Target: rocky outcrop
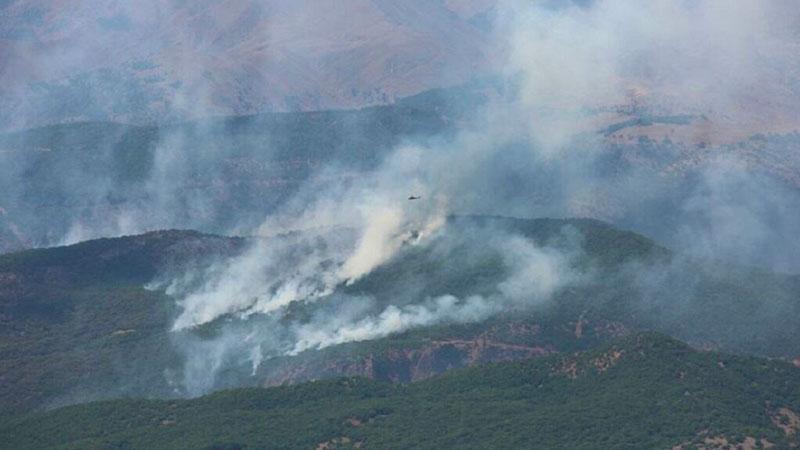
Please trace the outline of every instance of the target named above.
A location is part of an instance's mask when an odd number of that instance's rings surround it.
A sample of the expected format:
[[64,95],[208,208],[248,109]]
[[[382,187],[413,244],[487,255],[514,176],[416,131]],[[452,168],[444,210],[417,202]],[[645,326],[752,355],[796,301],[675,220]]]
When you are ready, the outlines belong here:
[[349,349],[336,348],[331,351],[311,352],[293,357],[273,360],[264,365],[260,376],[265,386],[293,384],[311,380],[350,376],[357,376],[398,383],[415,382],[455,369],[491,363],[536,358],[558,353],[581,339],[607,339],[626,335],[629,331],[620,323],[597,320],[580,319],[586,328],[584,337],[565,334],[560,342],[544,335],[541,327],[533,321],[510,321],[479,328],[475,335],[432,338],[413,345],[392,344],[390,339],[387,346],[379,350],[360,349],[358,344]]
[[526,359],[548,355],[556,351],[551,346],[517,345],[494,341],[482,337],[472,340],[450,340],[432,341],[422,346],[413,348],[390,348],[382,352],[370,353],[363,356],[338,359],[334,358],[302,364],[291,362],[275,373],[270,374],[263,384],[268,386],[297,383],[310,380],[346,376],[360,376],[378,380],[396,382],[412,382],[428,378],[453,369],[487,363]]

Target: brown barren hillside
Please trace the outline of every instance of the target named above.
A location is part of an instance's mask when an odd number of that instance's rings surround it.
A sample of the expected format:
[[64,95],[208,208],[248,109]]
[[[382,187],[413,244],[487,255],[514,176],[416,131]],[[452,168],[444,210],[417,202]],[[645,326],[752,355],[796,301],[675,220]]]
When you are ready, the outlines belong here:
[[4,129],[89,119],[133,122],[199,116],[293,110],[311,110],[358,107],[385,103],[432,88],[462,83],[488,67],[490,58],[488,31],[475,18],[491,8],[493,1],[456,0],[434,1],[355,0],[344,2],[329,0],[261,0],[205,2],[146,1],[124,2],[18,0],[0,3],[0,54],[5,62],[0,72],[0,96],[5,104],[0,119]]

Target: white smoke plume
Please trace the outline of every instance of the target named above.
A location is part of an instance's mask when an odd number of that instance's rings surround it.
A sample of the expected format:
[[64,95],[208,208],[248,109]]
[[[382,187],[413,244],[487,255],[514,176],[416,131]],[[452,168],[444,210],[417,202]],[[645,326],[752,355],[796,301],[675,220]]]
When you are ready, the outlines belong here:
[[[337,271],[358,246],[357,233],[347,237],[335,265],[333,248],[325,253],[328,262],[305,246],[306,241],[331,242],[325,233],[314,233],[298,238],[292,236],[261,240],[252,248],[257,252],[233,259],[227,266],[218,266],[192,279],[173,281],[167,292],[184,299],[183,312],[175,323],[176,341],[187,357],[182,385],[192,395],[202,394],[215,386],[217,373],[230,365],[249,364],[254,375],[262,364],[270,364],[270,358],[288,356],[341,344],[381,338],[416,328],[444,324],[477,322],[509,310],[528,310],[544,305],[561,289],[579,284],[591,276],[585,271],[576,269],[574,263],[581,256],[580,241],[568,230],[562,231],[568,245],[556,247],[538,245],[527,239],[499,228],[478,228],[454,240],[445,227],[427,239],[407,243],[397,252],[408,252],[416,245],[434,250],[440,256],[449,254],[462,239],[483,241],[495,253],[482,251],[466,260],[456,261],[444,259],[440,263],[457,267],[461,264],[483,264],[478,259],[498,255],[505,275],[482,287],[484,292],[461,297],[449,294],[432,297],[421,294],[411,285],[405,285],[408,294],[391,293],[378,288],[370,294],[354,295],[337,291],[346,283],[343,278],[336,278]],[[262,248],[292,249],[300,255],[271,254],[280,261],[283,272],[253,256]],[[210,326],[211,337],[202,338],[194,336],[193,329]],[[311,317],[304,319],[295,313],[298,305],[311,308]],[[326,276],[339,281],[338,286],[326,287],[322,281]],[[341,235],[342,229],[334,229],[334,235]],[[212,273],[225,267],[218,275]],[[236,299],[251,299],[241,303]]]
[[[330,301],[340,289],[354,284],[407,248],[425,245],[442,230],[447,215],[469,213],[507,214],[517,216],[574,215],[577,206],[605,207],[604,213],[624,215],[653,199],[662,200],[673,185],[642,170],[610,180],[596,174],[603,147],[595,132],[618,117],[666,114],[688,114],[708,117],[714,125],[697,129],[689,141],[725,139],[732,126],[745,133],[764,124],[759,110],[747,107],[754,94],[773,103],[769,111],[776,119],[790,114],[797,105],[784,99],[798,97],[797,86],[770,82],[798,68],[797,59],[787,56],[795,43],[791,23],[798,17],[784,14],[786,3],[745,0],[733,8],[722,0],[636,2],[632,0],[600,0],[584,2],[500,2],[497,14],[498,51],[507,57],[504,72],[519,81],[518,91],[474,113],[475,119],[454,137],[402,146],[391,153],[377,170],[365,173],[334,166],[324,169],[257,229],[262,238],[243,256],[171,284],[167,291],[178,298],[182,310],[173,327],[186,331],[227,317],[278,316],[291,304]],[[288,355],[347,342],[379,338],[416,327],[480,320],[507,309],[546,302],[554,292],[582,278],[570,265],[571,254],[537,246],[520,237],[505,236],[486,243],[500,249],[511,274],[489,295],[446,296],[405,299],[350,299],[344,309],[320,312],[312,320],[281,325],[288,336],[277,340],[271,333],[248,344],[244,353],[256,368],[267,356]],[[687,214],[708,214],[714,227],[679,226],[678,240],[688,237],[713,253],[732,248],[719,245],[741,233],[760,245],[774,229],[752,201],[731,209],[731,185],[708,171],[712,193],[697,192],[679,208]],[[742,217],[750,219],[740,225],[724,227],[716,240],[710,239],[723,223],[735,224]],[[421,201],[405,200],[410,195],[422,195]],[[794,221],[778,219],[781,228]],[[230,349],[242,350],[239,342]]]
[[[254,313],[267,314],[294,301],[310,301],[330,294],[339,285],[352,283],[392,257],[404,245],[414,245],[435,233],[444,223],[446,211],[441,199],[426,199],[426,203],[414,203],[406,199],[409,193],[427,196],[428,192],[420,181],[412,178],[413,167],[422,163],[418,150],[408,149],[388,161],[382,169],[353,182],[350,186],[328,186],[326,182],[314,183],[287,207],[288,212],[271,217],[260,227],[260,234],[273,236],[258,240],[249,252],[233,261],[211,269],[200,276],[205,282],[181,300],[182,313],[174,324],[175,330],[201,325],[226,314],[237,314],[244,317]],[[184,290],[186,282],[179,280],[168,287],[167,292],[173,294]],[[297,233],[286,237],[283,233]]]
[[[464,323],[481,321],[494,314],[512,309],[527,309],[544,303],[555,293],[566,286],[580,282],[583,276],[570,265],[577,254],[565,253],[565,249],[541,248],[522,237],[499,232],[488,245],[496,245],[503,257],[505,265],[511,268],[508,277],[496,286],[497,293],[490,296],[473,295],[462,299],[448,295],[402,306],[388,305],[378,315],[326,318],[296,327],[296,342],[288,353],[292,355],[310,349],[319,349],[348,342],[376,339],[413,328],[446,323]],[[579,251],[576,246],[572,251]]]
[[[485,243],[500,250],[510,274],[490,294],[427,296],[409,288],[411,298],[348,298],[340,311],[323,310],[306,322],[283,317],[290,305],[328,303],[407,250],[423,248],[444,231],[447,216],[455,214],[496,214],[523,217],[588,215],[625,225],[674,220],[653,231],[674,246],[710,257],[741,258],[797,269],[796,242],[798,192],[757,175],[731,150],[732,166],[719,167],[699,143],[734,144],[758,131],[782,133],[798,129],[800,95],[797,23],[800,16],[793,1],[662,0],[531,1],[504,0],[497,3],[494,53],[503,65],[498,69],[511,87],[465,120],[452,135],[407,142],[394,148],[377,167],[354,168],[338,161],[328,162],[275,207],[225,221],[225,205],[236,201],[235,181],[215,169],[229,163],[268,174],[257,180],[265,190],[288,181],[272,173],[272,142],[232,141],[225,128],[204,124],[171,128],[158,134],[142,183],[127,191],[108,167],[122,134],[101,141],[88,164],[57,164],[42,193],[61,192],[63,204],[81,204],[79,217],[47,243],[70,243],[85,239],[171,227],[236,232],[254,237],[254,245],[239,257],[153,285],[175,297],[180,310],[172,329],[178,337],[206,327],[222,329],[220,337],[182,341],[187,357],[185,383],[194,394],[214,387],[214,375],[232,358],[248,361],[255,369],[269,358],[359,340],[374,339],[417,327],[480,320],[505,309],[546,302],[559,289],[582,278],[570,268],[571,254],[535,245],[521,237],[501,235]],[[269,91],[269,83],[241,92],[207,72],[220,66],[175,47],[181,57],[142,73],[187,81],[168,89],[158,116],[200,117],[243,112],[224,104],[231,92],[246,97]],[[608,148],[596,132],[619,121],[671,114],[704,118],[670,139],[684,146],[674,150],[677,163],[648,172],[652,160],[635,153],[612,161],[612,171],[602,164]],[[290,2],[233,2],[239,12],[275,12],[259,5],[277,6],[278,16],[297,19],[263,31],[267,42],[298,42],[314,61],[315,47],[302,39],[307,25],[326,36],[351,20],[346,10],[328,1],[322,11],[335,14],[336,21]],[[0,205],[11,212],[20,199],[37,197],[24,189],[29,171],[49,160],[38,154],[23,165],[14,149],[0,153]],[[47,54],[28,63],[31,73],[54,74],[93,61],[103,46],[97,36],[64,31],[78,39],[72,52]],[[125,12],[134,23],[158,24],[173,17],[203,17],[191,2],[122,2],[110,12]],[[225,62],[224,69],[263,65],[291,68],[282,55],[271,55],[272,45],[233,45],[242,50],[267,49],[258,58]],[[687,165],[699,179],[682,198],[675,180]],[[251,143],[267,167],[250,167],[253,159],[229,149],[243,143]],[[203,19],[177,25],[179,40],[208,29]],[[93,99],[105,118],[117,101],[110,89]],[[782,160],[767,165],[790,181],[800,164],[786,169]],[[51,118],[33,110],[16,119],[22,124]],[[668,129],[653,127],[641,132],[661,143]],[[144,61],[160,50],[145,45],[135,48]],[[199,33],[199,49],[217,42],[213,34]],[[322,58],[342,71],[333,75],[350,78],[335,57]],[[627,172],[620,168],[632,160],[644,166]],[[81,11],[91,10],[95,2],[83,2]],[[306,76],[291,76],[287,80],[302,83]],[[414,92],[399,79],[403,92]],[[674,202],[666,214],[659,207]],[[0,68],[0,76],[17,76]],[[345,124],[351,132],[362,124]]]
[[342,321],[338,320],[300,325],[296,330],[297,341],[287,354],[292,355],[311,349],[317,350],[330,346],[344,343],[370,340],[383,337],[413,328],[433,325],[444,322],[468,322],[477,321],[487,318],[490,314],[498,311],[500,305],[496,305],[480,297],[471,297],[462,301],[452,296],[444,296],[417,304],[402,306],[389,305],[376,316],[369,316]]

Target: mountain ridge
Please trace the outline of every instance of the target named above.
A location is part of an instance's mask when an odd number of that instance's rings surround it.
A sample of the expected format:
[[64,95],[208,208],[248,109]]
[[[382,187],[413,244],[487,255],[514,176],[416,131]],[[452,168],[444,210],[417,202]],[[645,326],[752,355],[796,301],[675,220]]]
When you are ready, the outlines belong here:
[[404,385],[393,385],[356,378],[338,379],[277,388],[223,391],[193,400],[120,400],[69,407],[0,424],[11,438],[4,448],[97,448],[120,447],[236,449],[271,448],[440,448],[447,445],[468,448],[508,446],[532,448],[708,448],[792,448],[797,445],[796,411],[800,408],[800,388],[797,382],[797,368],[785,363],[693,350],[681,342],[653,333],[637,333],[586,352],[458,370],[426,381]]
[[[592,282],[556,292],[553,299],[530,309],[520,307],[475,323],[435,325],[408,330],[376,340],[343,344],[287,356],[266,355],[255,371],[249,356],[232,354],[229,368],[217,374],[209,389],[281,384],[348,375],[368,376],[378,380],[401,382],[425,379],[450,369],[491,362],[586,350],[609,340],[646,328],[667,332],[699,347],[791,359],[800,355],[800,342],[792,332],[798,326],[790,298],[800,284],[800,278],[683,262],[645,238],[593,220],[529,220],[495,218],[450,218],[448,235],[467,237],[448,253],[485,246],[481,233],[520,233],[536,245],[558,245],[565,226],[581,237],[588,255],[576,261],[577,266],[595,267]],[[61,248],[35,250],[0,256],[0,322],[4,344],[0,346],[0,378],[5,380],[0,391],[6,414],[120,396],[171,397],[187,395],[182,379],[186,355],[181,353],[182,344],[211,342],[230,325],[276,327],[259,314],[244,322],[223,317],[206,325],[178,333],[169,331],[180,310],[175,299],[150,285],[154,277],[178,277],[241,254],[249,244],[244,240],[173,231],[123,238],[103,239]],[[419,281],[420,297],[490,291],[503,274],[488,247],[475,262],[454,272],[442,264],[450,257],[441,250],[409,249],[341,293],[390,300],[410,275]],[[288,306],[282,319],[287,326],[302,324],[314,316],[317,306],[300,302]],[[641,278],[632,277],[626,266],[669,277],[642,292]],[[679,300],[682,307],[665,315],[664,308]],[[335,308],[339,301],[334,298],[318,306]],[[683,284],[685,292],[675,289],[676,284]],[[651,300],[641,300],[644,291]]]

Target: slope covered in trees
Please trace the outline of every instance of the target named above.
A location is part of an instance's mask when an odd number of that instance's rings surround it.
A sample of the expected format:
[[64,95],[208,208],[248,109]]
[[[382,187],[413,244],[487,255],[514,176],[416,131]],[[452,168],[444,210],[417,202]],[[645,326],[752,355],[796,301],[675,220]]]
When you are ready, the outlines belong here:
[[5,440],[2,448],[203,448],[212,449],[321,448],[541,448],[586,449],[615,448],[787,448],[796,445],[800,404],[800,369],[781,362],[696,351],[679,342],[654,333],[632,335],[587,352],[461,370],[418,383],[395,385],[356,378],[321,381],[287,387],[224,391],[194,400],[121,400],[69,407],[0,424]]
[[[734,266],[682,258],[641,236],[590,220],[524,220],[484,217],[452,217],[442,237],[422,246],[411,246],[355,284],[337,288],[344,296],[376,298],[375,309],[414,286],[416,298],[490,292],[507,274],[498,249],[487,243],[492,235],[508,233],[551,248],[581,248],[571,266],[584,280],[554,293],[552,298],[538,305],[512,307],[485,320],[465,323],[443,322],[392,334],[380,339],[348,343],[291,355],[267,355],[255,371],[247,355],[231,354],[208,389],[280,384],[343,376],[361,376],[384,381],[416,381],[460,367],[584,350],[638,330],[655,330],[680,338],[697,347],[791,359],[800,354],[800,314],[797,310],[798,278]],[[186,342],[213,342],[232,322],[225,317],[201,327],[180,332],[169,331],[180,310],[174,298],[150,285],[155,278],[181,274],[242,253],[249,241],[176,231],[92,241],[72,246],[28,251],[0,256],[0,366],[2,415],[11,415],[76,403],[126,396],[171,398],[187,395],[183,377],[192,358],[181,345]],[[290,327],[309,323],[321,308],[337,308],[336,298],[314,303],[294,302],[283,311],[280,324]],[[263,317],[255,314],[242,324],[258,328]]]

